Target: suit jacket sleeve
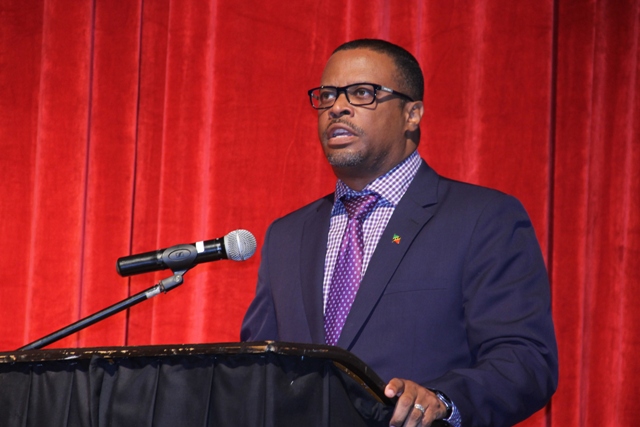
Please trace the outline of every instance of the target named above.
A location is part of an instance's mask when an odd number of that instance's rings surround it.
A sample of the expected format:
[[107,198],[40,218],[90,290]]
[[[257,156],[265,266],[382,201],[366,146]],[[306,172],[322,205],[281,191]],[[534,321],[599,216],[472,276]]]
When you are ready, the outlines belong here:
[[512,197],[496,193],[495,197],[480,212],[469,239],[468,249],[464,258],[461,285],[465,327],[472,361],[471,366],[453,368],[440,377],[425,384],[429,387],[443,390],[453,400],[463,416],[463,425],[492,426],[508,426],[517,423],[545,405],[556,389],[558,376],[557,351],[550,309],[550,294],[547,274],[534,231],[528,216],[519,202]]

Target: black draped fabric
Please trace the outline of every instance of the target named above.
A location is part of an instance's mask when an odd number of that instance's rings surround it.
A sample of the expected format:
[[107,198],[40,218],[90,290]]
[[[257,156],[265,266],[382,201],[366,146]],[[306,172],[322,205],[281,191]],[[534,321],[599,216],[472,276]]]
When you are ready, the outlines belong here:
[[97,352],[89,358],[0,363],[0,427],[82,426],[147,426],[161,427],[190,426],[388,426],[393,407],[379,399],[349,370],[327,358],[278,354],[274,352],[254,354],[182,354],[159,356],[103,357]]

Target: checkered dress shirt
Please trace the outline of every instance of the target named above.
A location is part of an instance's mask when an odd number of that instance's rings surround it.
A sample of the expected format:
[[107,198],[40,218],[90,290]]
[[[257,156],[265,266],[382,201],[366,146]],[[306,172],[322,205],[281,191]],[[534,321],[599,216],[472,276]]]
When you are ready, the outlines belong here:
[[415,150],[409,157],[384,175],[378,178],[366,186],[360,193],[351,189],[339,179],[336,184],[335,199],[331,215],[327,249],[325,260],[323,291],[325,308],[329,292],[330,284],[340,245],[348,219],[346,210],[340,198],[346,194],[354,195],[374,192],[381,196],[373,211],[365,220],[363,225],[364,253],[362,268],[362,276],[366,271],[367,267],[376,246],[395,208],[406,191],[421,164],[421,158]]

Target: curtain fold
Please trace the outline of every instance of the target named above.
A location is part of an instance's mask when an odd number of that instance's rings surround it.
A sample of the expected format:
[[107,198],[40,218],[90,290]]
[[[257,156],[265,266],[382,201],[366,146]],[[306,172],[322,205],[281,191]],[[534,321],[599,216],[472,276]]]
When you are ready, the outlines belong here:
[[[637,325],[639,297],[637,291],[640,280],[640,197],[640,166],[638,78],[639,74],[640,6],[638,2],[588,2],[570,1],[559,3],[555,162],[553,218],[553,254],[551,262],[555,319],[559,345],[562,385],[553,400],[552,425],[633,425],[640,412],[626,396],[634,389],[633,379],[640,366],[634,356],[640,348]],[[608,405],[600,406],[602,396],[614,397]]]
[[[117,257],[222,236],[239,227],[252,231],[261,245],[265,229],[276,218],[332,191],[335,180],[317,142],[315,116],[305,92],[318,83],[326,59],[337,45],[351,38],[380,37],[402,45],[417,55],[425,74],[425,113],[420,151],[434,169],[446,176],[496,188],[519,197],[531,216],[549,268],[561,361],[559,389],[549,406],[522,425],[533,426],[632,425],[640,414],[633,400],[639,347],[640,221],[639,64],[640,0],[440,1],[351,0],[340,2],[114,0],[0,0],[0,234],[3,240],[0,268],[6,274],[0,286],[0,351],[10,351],[147,288],[171,274],[166,271],[123,279],[115,273]],[[55,343],[61,347],[236,341],[242,317],[253,295],[260,253],[244,263],[225,261],[200,265],[185,276],[185,285]]]

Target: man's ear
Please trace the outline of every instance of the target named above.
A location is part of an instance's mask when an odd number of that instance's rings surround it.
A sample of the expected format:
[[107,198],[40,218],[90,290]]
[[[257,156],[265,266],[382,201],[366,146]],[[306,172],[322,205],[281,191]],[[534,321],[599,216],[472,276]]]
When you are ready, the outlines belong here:
[[407,109],[406,113],[407,131],[413,131],[418,129],[424,112],[424,107],[422,101],[414,101],[406,104],[405,108]]

